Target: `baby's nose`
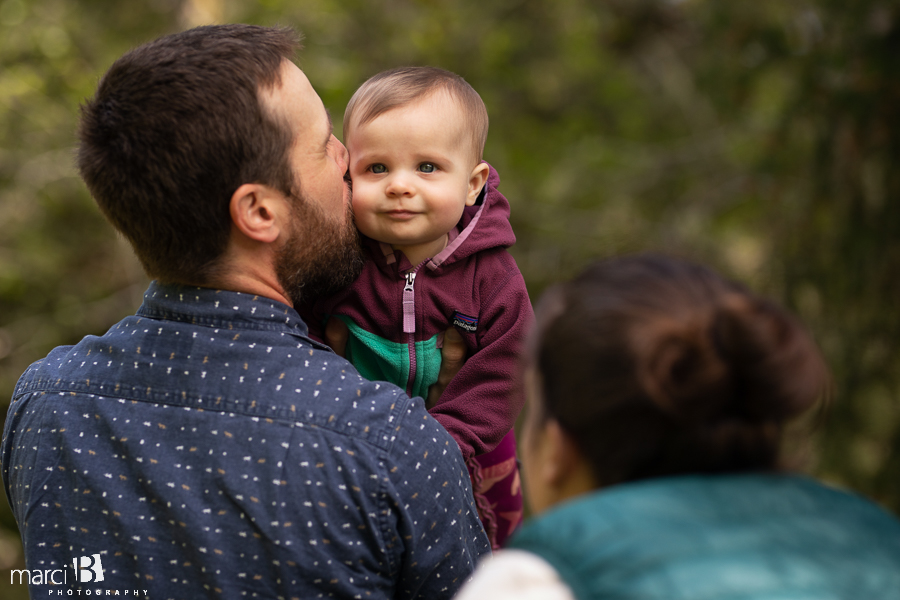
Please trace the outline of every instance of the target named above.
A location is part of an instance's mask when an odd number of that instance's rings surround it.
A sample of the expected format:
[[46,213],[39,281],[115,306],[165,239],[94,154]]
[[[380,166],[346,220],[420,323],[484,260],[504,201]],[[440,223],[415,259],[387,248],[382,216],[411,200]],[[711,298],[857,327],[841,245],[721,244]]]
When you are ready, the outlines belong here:
[[403,173],[393,173],[387,182],[386,193],[393,196],[408,195],[412,193],[413,189],[412,183],[407,175]]

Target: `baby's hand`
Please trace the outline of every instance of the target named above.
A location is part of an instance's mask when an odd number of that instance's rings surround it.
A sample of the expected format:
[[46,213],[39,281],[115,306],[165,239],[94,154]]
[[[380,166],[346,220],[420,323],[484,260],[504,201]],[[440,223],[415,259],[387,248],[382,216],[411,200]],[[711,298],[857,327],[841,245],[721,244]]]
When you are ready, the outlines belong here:
[[[464,364],[466,355],[466,346],[464,340],[456,329],[452,327],[444,333],[443,341],[441,366],[436,383],[430,387],[426,401],[426,405],[429,409],[437,403],[441,395],[452,379],[457,374]],[[333,350],[338,355],[345,357],[346,346],[349,335],[349,330],[346,324],[340,319],[336,317],[330,317],[326,325],[324,334],[325,341]]]
[[349,330],[346,324],[340,319],[336,317],[330,317],[326,325],[324,335],[325,341],[333,350],[337,354],[342,357],[345,357],[346,346],[349,335]]
[[445,389],[464,364],[466,356],[466,346],[462,337],[454,327],[450,327],[443,335],[443,345],[441,351],[442,358],[441,366],[436,383],[430,386],[425,406],[430,409],[436,404]]

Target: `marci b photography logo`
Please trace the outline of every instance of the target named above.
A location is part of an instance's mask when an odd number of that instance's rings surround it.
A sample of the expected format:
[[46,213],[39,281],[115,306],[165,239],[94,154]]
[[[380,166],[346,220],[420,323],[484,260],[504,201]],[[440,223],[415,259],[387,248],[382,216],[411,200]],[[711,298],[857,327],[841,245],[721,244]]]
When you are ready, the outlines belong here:
[[[11,569],[10,583],[29,584],[33,586],[47,585],[60,587],[49,590],[49,596],[118,596],[147,598],[149,590],[143,589],[111,589],[83,586],[79,584],[97,584],[104,581],[104,570],[100,554],[94,554],[86,556],[74,557],[71,564],[59,569]],[[68,567],[72,567],[75,572],[71,583],[68,579]],[[18,574],[18,583],[15,579]]]
[[[14,576],[18,575],[18,584],[22,583],[34,585],[61,585],[68,584],[67,569],[11,569],[10,584],[16,583]],[[74,583],[98,583],[104,581],[104,574],[100,553],[87,556],[76,557],[71,560],[74,571]]]

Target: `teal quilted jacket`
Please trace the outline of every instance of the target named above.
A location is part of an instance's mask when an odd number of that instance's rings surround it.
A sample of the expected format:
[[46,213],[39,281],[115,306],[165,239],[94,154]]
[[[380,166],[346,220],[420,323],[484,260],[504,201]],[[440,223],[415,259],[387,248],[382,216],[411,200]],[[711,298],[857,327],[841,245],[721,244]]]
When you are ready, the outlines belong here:
[[856,495],[836,490],[804,477],[781,475],[676,476],[623,484],[580,497],[556,507],[528,523],[513,540],[510,546],[536,553],[554,566],[579,599],[715,600],[900,600],[900,521],[876,505]]

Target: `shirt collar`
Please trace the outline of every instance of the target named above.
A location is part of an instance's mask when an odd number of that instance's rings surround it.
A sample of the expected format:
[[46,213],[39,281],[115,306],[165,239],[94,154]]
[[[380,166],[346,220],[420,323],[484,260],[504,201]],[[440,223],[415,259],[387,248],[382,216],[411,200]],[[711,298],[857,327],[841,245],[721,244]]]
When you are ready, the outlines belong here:
[[143,303],[137,312],[138,316],[202,325],[218,328],[286,331],[305,336],[309,333],[306,324],[292,307],[266,297],[238,292],[190,286],[163,284],[153,280],[145,293]]

